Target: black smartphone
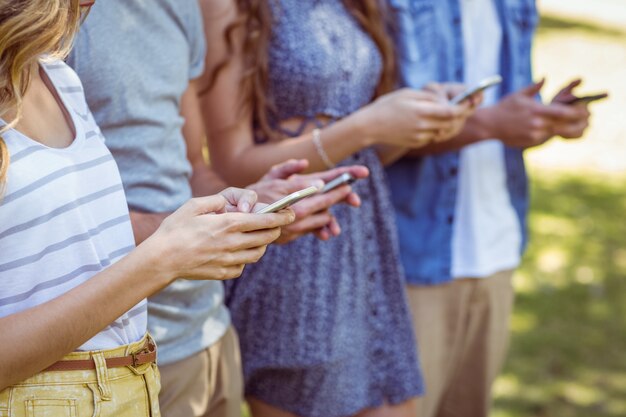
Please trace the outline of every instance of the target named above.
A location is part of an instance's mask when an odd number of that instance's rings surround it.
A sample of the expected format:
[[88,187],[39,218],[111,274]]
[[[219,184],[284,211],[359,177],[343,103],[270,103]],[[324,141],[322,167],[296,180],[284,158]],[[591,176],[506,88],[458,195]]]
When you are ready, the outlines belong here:
[[564,102],[564,104],[572,105],[574,104],[583,103],[588,104],[595,101],[607,98],[609,94],[605,93],[599,93],[599,94],[577,97],[575,97],[571,99]]

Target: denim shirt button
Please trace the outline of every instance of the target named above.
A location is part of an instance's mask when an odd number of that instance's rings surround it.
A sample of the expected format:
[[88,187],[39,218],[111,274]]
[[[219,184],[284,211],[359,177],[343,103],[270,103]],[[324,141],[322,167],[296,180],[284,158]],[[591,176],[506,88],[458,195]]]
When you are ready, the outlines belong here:
[[449,215],[447,219],[447,223],[450,225],[452,225],[454,221],[454,217],[453,215]]
[[453,19],[453,24],[458,26],[459,25],[461,24],[461,20],[460,16],[455,16]]
[[450,170],[450,175],[454,177],[458,175],[458,168],[456,167],[452,167]]
[[456,75],[457,80],[461,80],[463,77],[463,69],[461,68],[457,68],[455,72],[455,77]]

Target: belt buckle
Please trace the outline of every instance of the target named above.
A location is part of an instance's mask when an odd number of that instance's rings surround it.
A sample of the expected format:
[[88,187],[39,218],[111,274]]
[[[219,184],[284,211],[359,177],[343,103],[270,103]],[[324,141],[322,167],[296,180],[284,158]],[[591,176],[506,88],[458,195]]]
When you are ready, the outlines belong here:
[[154,350],[155,346],[152,342],[149,341],[142,349],[136,352],[131,353],[132,363],[132,367],[135,368],[140,365],[138,355],[142,354],[146,354],[150,353]]

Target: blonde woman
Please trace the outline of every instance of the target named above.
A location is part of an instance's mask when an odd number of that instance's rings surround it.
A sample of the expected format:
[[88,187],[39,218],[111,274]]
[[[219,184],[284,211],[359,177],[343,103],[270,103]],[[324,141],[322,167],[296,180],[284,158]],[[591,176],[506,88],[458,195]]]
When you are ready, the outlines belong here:
[[256,205],[253,192],[230,189],[225,194],[192,200],[165,220],[157,232],[135,248],[126,202],[118,170],[86,105],[79,78],[62,61],[80,24],[94,1],[64,0],[0,0],[0,183],[2,187],[0,209],[0,416],[158,416],[158,373],[155,363],[156,349],[146,331],[146,298],[183,276],[189,279],[227,279],[240,275],[244,265],[260,259],[267,245],[280,235],[280,227],[294,221],[292,211],[266,215],[233,212],[243,205]]

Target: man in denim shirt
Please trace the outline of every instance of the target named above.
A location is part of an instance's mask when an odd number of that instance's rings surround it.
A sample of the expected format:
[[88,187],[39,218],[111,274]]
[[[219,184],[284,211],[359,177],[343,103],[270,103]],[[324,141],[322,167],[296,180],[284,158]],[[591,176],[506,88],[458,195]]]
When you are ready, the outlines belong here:
[[571,82],[547,105],[535,99],[544,82],[532,83],[530,56],[533,32],[538,19],[534,0],[388,0],[394,23],[403,85],[419,89],[431,81],[457,81],[472,85],[490,75],[501,74],[504,80],[500,86],[485,93],[483,106],[468,121],[462,133],[448,142],[430,145],[412,152],[388,169],[398,223],[402,260],[406,270],[408,295],[420,350],[427,392],[420,405],[424,417],[462,416],[469,417],[487,416],[491,402],[490,387],[504,361],[508,342],[508,321],[513,304],[512,273],[519,264],[526,238],[526,215],[528,207],[527,179],[523,159],[523,149],[542,144],[557,135],[567,138],[579,138],[587,126],[589,114],[586,107],[566,105],[579,81]]

